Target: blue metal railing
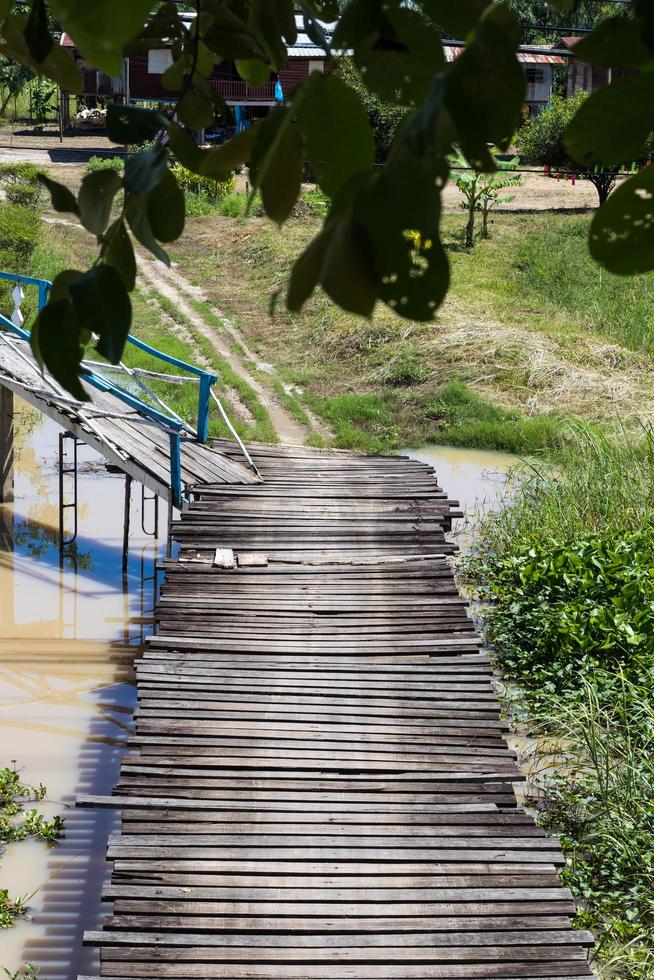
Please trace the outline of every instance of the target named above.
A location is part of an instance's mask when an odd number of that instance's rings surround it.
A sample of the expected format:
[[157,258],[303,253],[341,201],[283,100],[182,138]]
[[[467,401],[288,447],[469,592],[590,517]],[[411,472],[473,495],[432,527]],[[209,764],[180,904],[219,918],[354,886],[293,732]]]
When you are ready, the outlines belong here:
[[[154,407],[95,371],[85,367],[83,371],[84,380],[97,389],[112,394],[140,413],[168,430],[170,441],[170,484],[174,505],[180,508],[183,494],[181,466],[181,452],[182,432],[186,427],[183,421]],[[217,375],[158,350],[130,334],[127,339],[128,343],[157,359],[199,379],[197,422],[197,441],[204,444],[208,441],[209,410],[212,388],[218,379]],[[38,310],[46,305],[52,283],[47,280],[0,271],[0,279],[38,288]],[[29,342],[30,333],[0,312],[0,324]]]

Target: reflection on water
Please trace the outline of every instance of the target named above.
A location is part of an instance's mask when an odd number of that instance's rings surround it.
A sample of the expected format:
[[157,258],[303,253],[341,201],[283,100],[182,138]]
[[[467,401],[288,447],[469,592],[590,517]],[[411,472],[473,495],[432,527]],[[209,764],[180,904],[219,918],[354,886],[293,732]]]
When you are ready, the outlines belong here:
[[455,521],[452,534],[463,553],[468,552],[474,540],[476,523],[486,510],[498,508],[507,491],[508,473],[520,467],[522,461],[516,456],[499,452],[443,446],[429,445],[416,450],[407,450],[406,455],[427,463],[434,467],[440,485],[448,494],[450,498],[458,500],[465,515],[465,522]]
[[131,663],[150,626],[158,543],[141,532],[140,493],[135,484],[129,561],[126,576],[122,575],[123,477],[109,474],[85,446],[79,449],[79,535],[75,550],[60,566],[58,543],[58,426],[36,419],[33,426],[20,426],[14,505],[0,507],[0,765],[18,764],[25,783],[45,783],[50,801],[45,812],[65,812],[66,836],[54,850],[33,841],[12,846],[0,863],[0,886],[22,896],[38,889],[31,902],[33,919],[0,933],[0,972],[31,960],[40,970],[41,980],[68,980],[80,974],[97,972],[95,951],[82,949],[82,932],[97,925],[101,912],[99,895],[107,871],[106,840],[114,819],[112,814],[71,808],[70,803],[78,793],[109,793],[115,783],[135,701]]

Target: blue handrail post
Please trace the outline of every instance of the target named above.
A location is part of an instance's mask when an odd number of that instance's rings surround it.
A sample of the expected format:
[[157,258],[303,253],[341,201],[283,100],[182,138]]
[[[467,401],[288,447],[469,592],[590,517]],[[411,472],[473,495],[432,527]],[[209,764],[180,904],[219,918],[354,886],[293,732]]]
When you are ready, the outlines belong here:
[[181,466],[181,436],[179,431],[171,431],[169,435],[170,437],[170,470],[172,499],[174,507],[178,509],[182,509],[182,489]]
[[209,414],[210,397],[212,385],[215,379],[211,374],[203,374],[200,379],[199,388],[198,413],[197,420],[197,436],[198,442],[203,444],[207,442],[208,438]]
[[41,280],[38,284],[38,306],[39,312],[47,305],[49,292],[51,285],[47,280]]

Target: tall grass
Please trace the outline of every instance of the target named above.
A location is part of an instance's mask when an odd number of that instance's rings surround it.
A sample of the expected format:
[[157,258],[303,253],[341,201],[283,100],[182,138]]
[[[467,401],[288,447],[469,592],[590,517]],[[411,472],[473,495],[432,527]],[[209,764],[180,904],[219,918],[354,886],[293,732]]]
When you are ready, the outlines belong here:
[[547,215],[546,219],[539,221],[517,239],[513,251],[515,260],[510,269],[512,275],[518,270],[518,283],[527,298],[535,299],[543,312],[572,315],[594,332],[632,350],[654,354],[654,274],[625,277],[613,275],[603,270],[590,256],[587,243],[589,219],[585,217],[555,216]]
[[510,554],[518,541],[542,537],[573,538],[577,535],[616,528],[637,529],[654,521],[654,425],[643,423],[638,437],[624,431],[609,434],[580,420],[567,420],[561,423],[562,447],[552,453],[546,462],[533,464],[522,474],[519,491],[500,511],[489,515],[481,532],[479,549],[495,555]]

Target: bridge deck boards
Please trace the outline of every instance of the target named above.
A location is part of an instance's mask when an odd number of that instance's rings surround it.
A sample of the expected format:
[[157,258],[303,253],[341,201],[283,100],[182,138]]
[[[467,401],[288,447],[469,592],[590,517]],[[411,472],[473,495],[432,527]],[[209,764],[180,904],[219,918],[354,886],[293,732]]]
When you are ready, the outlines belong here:
[[[107,844],[114,875],[103,896],[114,905],[102,929],[85,937],[100,948],[102,978],[249,978],[253,980],[380,980],[384,978],[575,978],[591,976],[586,950],[593,937],[571,929],[572,899],[555,874],[563,859],[558,846],[517,806],[512,784],[522,778],[505,740],[491,673],[444,557],[450,550],[441,530],[454,511],[428,467],[403,458],[362,458],[259,446],[253,455],[266,483],[257,487],[196,487],[198,498],[176,529],[181,557],[168,563],[157,615],[158,628],[137,665],[139,704],[134,735],[113,798],[85,798],[81,805],[120,807],[123,825]],[[267,566],[212,567],[216,548],[266,555]],[[221,442],[220,452],[229,462],[232,449]]]

